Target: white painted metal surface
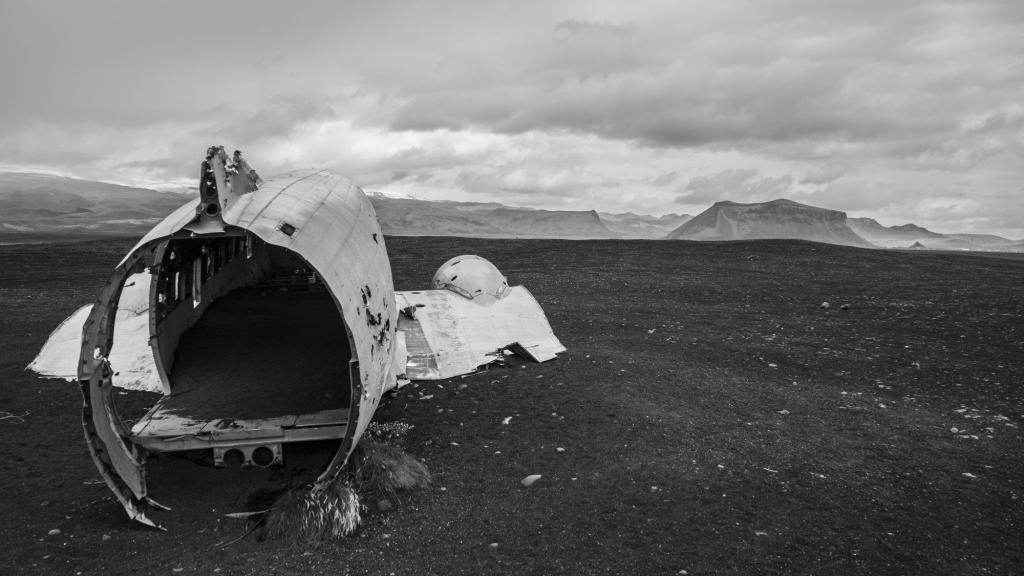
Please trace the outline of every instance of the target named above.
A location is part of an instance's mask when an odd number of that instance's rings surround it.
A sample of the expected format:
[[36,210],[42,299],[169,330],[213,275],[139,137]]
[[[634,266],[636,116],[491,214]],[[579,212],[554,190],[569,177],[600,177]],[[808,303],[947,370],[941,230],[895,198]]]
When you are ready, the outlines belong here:
[[[113,384],[124,389],[162,392],[161,381],[153,360],[152,350],[149,345],[149,297],[150,275],[143,273],[130,276],[119,300],[114,335],[114,344],[108,359],[114,371]],[[53,332],[28,368],[44,376],[73,380],[77,379],[77,363],[81,346],[82,328],[92,309],[92,304],[81,307],[59,325]]]
[[509,293],[510,288],[506,278],[490,261],[475,255],[465,255],[452,258],[442,265],[435,274],[431,283],[432,288],[449,290],[471,300],[475,300],[482,303],[488,303],[505,297]]
[[540,362],[566,350],[553,332],[541,307],[525,287],[517,286],[509,289],[503,298],[491,301],[467,298],[450,290],[439,290],[396,292],[396,298],[400,309],[411,311],[412,317],[403,312],[399,327],[404,336],[407,353],[406,377],[415,380],[443,379],[471,372],[484,365],[496,361],[504,349],[516,344]]

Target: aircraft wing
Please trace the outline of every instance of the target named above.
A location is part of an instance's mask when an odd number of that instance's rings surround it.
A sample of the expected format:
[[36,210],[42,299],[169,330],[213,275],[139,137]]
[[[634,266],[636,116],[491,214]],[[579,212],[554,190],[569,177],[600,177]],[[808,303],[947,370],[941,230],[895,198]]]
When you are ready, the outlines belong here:
[[[114,341],[109,360],[115,371],[112,380],[114,385],[126,389],[161,393],[163,389],[149,342],[148,296],[150,287],[150,276],[147,272],[129,276],[117,308]],[[83,327],[92,309],[92,303],[81,307],[55,328],[36,357],[27,368],[43,376],[64,379],[70,381],[77,379],[77,365]]]
[[[509,289],[503,298],[490,302],[481,302],[445,289],[419,291],[395,292],[399,312],[399,339],[404,340],[405,364],[405,377],[412,380],[437,380],[474,372],[479,368],[502,358],[506,350],[539,362],[547,361],[566,350],[554,334],[541,307],[525,287],[517,286]],[[396,365],[402,360],[396,358]]]

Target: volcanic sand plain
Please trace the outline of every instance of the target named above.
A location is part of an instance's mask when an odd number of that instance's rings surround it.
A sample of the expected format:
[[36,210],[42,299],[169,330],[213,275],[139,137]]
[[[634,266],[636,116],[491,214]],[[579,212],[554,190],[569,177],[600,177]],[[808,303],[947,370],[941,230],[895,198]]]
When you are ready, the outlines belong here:
[[[384,513],[372,504],[358,533],[335,543],[299,545],[261,538],[259,529],[232,544],[249,526],[223,514],[258,508],[260,498],[317,473],[330,447],[285,448],[285,470],[213,469],[206,460],[150,458],[150,494],[174,510],[154,513],[166,533],[131,523],[100,480],[82,439],[80,395],[76,384],[38,378],[24,370],[57,323],[95,296],[132,239],[0,246],[0,573],[51,574],[1006,574],[1024,571],[1024,259],[966,254],[868,250],[794,241],[705,242],[505,240],[388,237],[396,289],[425,289],[436,268],[453,255],[475,253],[492,260],[514,285],[528,286],[569,352],[543,365],[517,359],[464,378],[409,386],[383,404],[376,419],[413,425],[400,446],[426,463],[435,476],[430,488],[405,494]],[[119,394],[129,420],[155,400],[153,393]],[[529,488],[519,482],[530,473],[543,476]]]

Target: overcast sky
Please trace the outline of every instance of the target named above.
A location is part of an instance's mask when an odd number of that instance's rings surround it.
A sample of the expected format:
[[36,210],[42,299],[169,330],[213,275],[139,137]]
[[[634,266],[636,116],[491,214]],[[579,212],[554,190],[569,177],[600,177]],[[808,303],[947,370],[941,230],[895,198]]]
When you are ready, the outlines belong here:
[[990,232],[1024,239],[1024,1],[760,0],[521,2],[356,2],[0,0],[0,169],[53,171],[79,177],[164,188],[193,185],[204,150],[211,143],[241,149],[262,175],[299,167],[325,167],[345,173],[365,189],[394,191],[432,199],[492,201],[531,207],[649,213],[700,212],[716,200],[761,201],[784,197],[894,224],[913,222],[941,232]]

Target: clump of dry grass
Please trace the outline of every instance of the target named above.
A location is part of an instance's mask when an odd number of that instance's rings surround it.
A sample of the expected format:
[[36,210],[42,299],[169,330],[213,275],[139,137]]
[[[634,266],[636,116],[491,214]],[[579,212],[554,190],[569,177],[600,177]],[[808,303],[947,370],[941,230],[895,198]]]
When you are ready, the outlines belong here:
[[344,477],[340,476],[320,490],[315,489],[307,492],[289,491],[275,504],[266,517],[265,532],[266,536],[296,544],[313,541],[321,541],[343,537],[355,531],[361,521],[359,496],[348,484]]
[[361,493],[395,499],[399,491],[424,487],[430,484],[431,476],[425,465],[398,447],[365,438],[357,447],[352,457],[352,472],[355,485]]
[[360,524],[362,507],[359,496],[396,499],[399,492],[430,485],[430,474],[425,465],[399,448],[370,438],[364,438],[353,453],[348,464],[341,474],[324,487],[310,490],[290,490],[277,500],[265,517],[264,532],[266,537],[283,540],[295,545],[344,537],[354,532]]

